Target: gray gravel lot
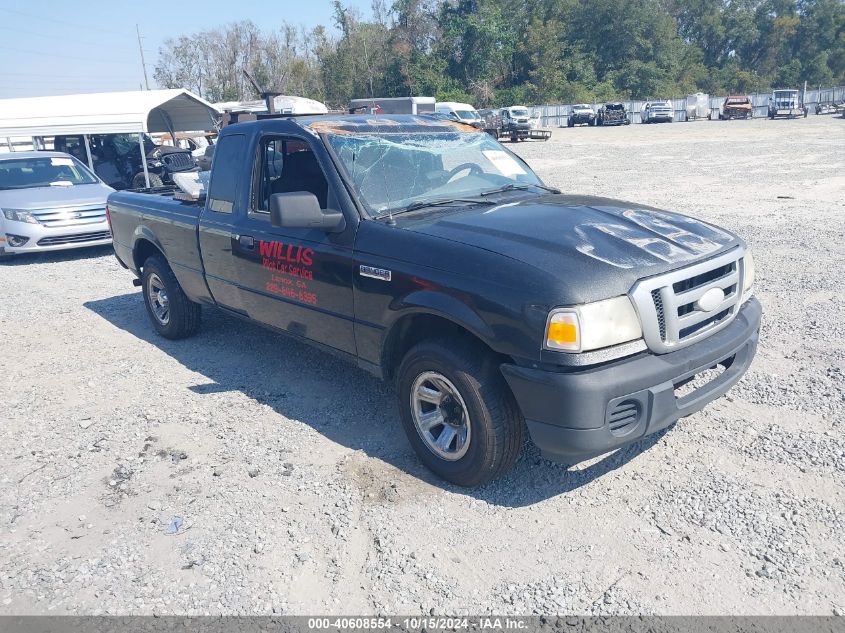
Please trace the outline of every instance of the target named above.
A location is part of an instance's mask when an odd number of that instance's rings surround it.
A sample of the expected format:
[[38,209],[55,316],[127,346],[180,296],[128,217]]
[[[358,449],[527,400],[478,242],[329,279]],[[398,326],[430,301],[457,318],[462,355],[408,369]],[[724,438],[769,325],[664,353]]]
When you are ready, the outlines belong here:
[[845,611],[845,294],[845,121],[826,116],[790,121],[763,120],[555,130],[553,140],[512,145],[548,182],[569,191],[617,197],[688,213],[735,230],[753,246],[765,327],[757,359],[745,379],[725,398],[639,445],[569,470],[544,460],[530,446],[512,473],[485,488],[467,491],[442,484],[420,466],[402,434],[391,389],[366,374],[298,343],[207,310],[199,336],[175,343],[155,336],[138,292],[107,249],[25,258],[0,266],[0,375],[3,387],[0,440],[0,614],[504,613],[827,614]]

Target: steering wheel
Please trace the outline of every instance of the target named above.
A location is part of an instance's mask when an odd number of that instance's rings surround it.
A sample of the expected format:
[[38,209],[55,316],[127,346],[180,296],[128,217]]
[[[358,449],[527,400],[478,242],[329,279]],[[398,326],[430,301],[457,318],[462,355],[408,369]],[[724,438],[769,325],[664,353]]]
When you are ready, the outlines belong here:
[[474,174],[479,175],[484,173],[482,169],[478,164],[466,162],[458,165],[449,171],[448,174],[447,183],[452,181],[457,174],[465,170],[469,170],[469,176]]

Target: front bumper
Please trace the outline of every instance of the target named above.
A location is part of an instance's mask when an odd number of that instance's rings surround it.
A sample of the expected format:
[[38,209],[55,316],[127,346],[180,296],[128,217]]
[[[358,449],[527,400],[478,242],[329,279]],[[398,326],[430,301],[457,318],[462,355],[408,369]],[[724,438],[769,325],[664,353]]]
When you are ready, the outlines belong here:
[[[55,251],[94,246],[111,244],[112,239],[107,219],[99,222],[59,227],[48,227],[41,224],[35,224],[6,220],[3,223],[2,229],[5,240],[0,244],[7,253],[20,254]],[[28,238],[22,246],[13,246],[12,236]]]
[[749,118],[752,114],[752,110],[745,108],[738,108],[736,109],[730,108],[724,110],[723,115],[726,118]]
[[[631,443],[665,428],[680,418],[696,413],[713,400],[725,394],[743,376],[756,353],[762,310],[756,298],[750,298],[730,325],[709,337],[684,349],[664,355],[645,353],[596,367],[575,371],[548,371],[509,364],[502,365],[501,369],[523,413],[533,441],[547,458],[570,463],[576,463]],[[698,374],[717,365],[725,368],[719,376],[685,395],[676,395],[676,390]],[[630,422],[620,428],[619,420]]]

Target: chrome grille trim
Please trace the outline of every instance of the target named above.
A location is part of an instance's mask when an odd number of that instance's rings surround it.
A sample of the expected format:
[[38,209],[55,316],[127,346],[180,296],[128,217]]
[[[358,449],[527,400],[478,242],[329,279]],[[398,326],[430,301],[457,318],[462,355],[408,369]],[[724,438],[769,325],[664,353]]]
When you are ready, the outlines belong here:
[[105,205],[90,206],[61,207],[46,209],[40,209],[31,211],[32,216],[41,224],[47,227],[56,228],[100,223],[106,220]]
[[103,231],[99,232],[87,233],[71,235],[44,237],[37,242],[37,246],[52,246],[70,244],[81,244],[89,242],[97,242],[111,239],[111,235],[110,231]]
[[[697,264],[642,280],[636,283],[629,294],[640,319],[645,342],[651,350],[657,353],[666,353],[685,347],[718,331],[729,324],[737,314],[741,300],[744,275],[744,248],[738,247],[722,255]],[[724,299],[715,307],[706,311],[698,308],[696,303],[706,292],[717,287],[724,292]],[[683,291],[675,291],[677,285]]]

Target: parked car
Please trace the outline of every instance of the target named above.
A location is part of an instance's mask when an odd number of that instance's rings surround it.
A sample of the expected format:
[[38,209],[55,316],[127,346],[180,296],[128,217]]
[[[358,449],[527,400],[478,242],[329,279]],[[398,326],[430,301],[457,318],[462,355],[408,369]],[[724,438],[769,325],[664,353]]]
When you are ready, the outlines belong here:
[[567,127],[573,127],[579,125],[586,124],[590,126],[594,126],[596,121],[596,115],[591,106],[587,104],[577,104],[572,106],[572,108],[567,118]]
[[601,126],[630,125],[630,118],[623,103],[617,102],[611,103],[605,103],[599,110],[596,116],[596,124]]
[[[174,339],[191,336],[199,330],[202,308],[213,306],[315,344],[395,384],[402,427],[421,461],[446,480],[465,486],[480,485],[504,473],[518,457],[526,430],[546,457],[574,463],[637,441],[698,410],[727,391],[746,371],[756,351],[762,307],[753,296],[754,265],[745,243],[731,232],[689,217],[628,202],[563,193],[544,185],[524,161],[486,134],[411,116],[330,115],[262,120],[229,126],[221,130],[207,195],[193,206],[164,194],[117,192],[108,197],[116,258],[137,277],[150,321],[159,335]],[[712,367],[722,372],[711,380],[687,384]]]
[[479,114],[471,104],[455,102],[437,102],[435,105],[435,113],[444,114],[453,120],[480,128],[484,128],[484,122]]
[[62,152],[31,151],[0,154],[0,260],[20,254],[111,244],[111,236],[106,216],[106,198],[114,190],[106,185],[76,158]]
[[741,95],[732,95],[725,98],[719,117],[720,120],[729,120],[737,118],[748,119],[753,117],[753,105],[750,97]]
[[[94,170],[101,179],[114,189],[145,188],[146,184],[138,134],[97,134],[88,136]],[[196,164],[190,151],[171,146],[157,145],[146,135],[142,135],[151,188],[173,183],[172,173],[196,170]],[[82,135],[61,135],[54,138],[54,149],[72,154],[80,160],[87,162],[86,151]]]
[[672,122],[674,118],[674,111],[671,101],[666,100],[647,103],[645,104],[641,113],[641,123]]
[[782,89],[778,90],[774,90],[771,97],[769,98],[768,115],[770,119],[782,116],[789,118],[795,118],[801,116],[806,117],[808,113],[807,109],[801,102],[798,90],[792,89]]
[[500,109],[501,131],[499,135],[509,137],[512,142],[529,139],[531,129],[529,112],[526,106],[511,106]]

